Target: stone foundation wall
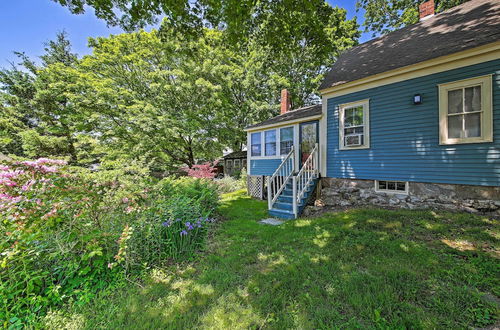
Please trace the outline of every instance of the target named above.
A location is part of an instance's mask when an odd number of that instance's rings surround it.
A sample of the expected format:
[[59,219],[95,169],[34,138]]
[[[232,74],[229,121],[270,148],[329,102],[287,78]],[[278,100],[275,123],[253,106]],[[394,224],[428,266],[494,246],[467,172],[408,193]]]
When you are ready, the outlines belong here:
[[322,178],[320,197],[315,204],[331,207],[344,207],[374,205],[405,208],[409,209],[426,208],[431,208],[470,212],[471,213],[482,213],[496,216],[500,216],[500,187],[492,187],[425,183],[409,183],[409,194],[384,193],[375,191],[375,184],[373,180],[361,180]]

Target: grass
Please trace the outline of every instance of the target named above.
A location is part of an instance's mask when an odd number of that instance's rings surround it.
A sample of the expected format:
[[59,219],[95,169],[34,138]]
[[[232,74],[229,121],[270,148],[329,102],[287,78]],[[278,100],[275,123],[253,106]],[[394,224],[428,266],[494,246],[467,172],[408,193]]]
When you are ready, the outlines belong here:
[[89,305],[73,309],[71,313],[56,313],[47,318],[47,326],[83,328],[201,328],[224,329],[269,328],[277,329],[290,328],[314,329],[321,328],[455,328],[482,327],[495,323],[499,317],[499,306],[491,301],[500,296],[499,245],[500,234],[498,221],[468,214],[421,211],[369,209],[355,209],[314,218],[289,221],[278,227],[262,225],[257,222],[266,216],[266,203],[250,199],[241,191],[224,195],[220,211],[226,219],[215,231],[207,249],[196,261],[160,270],[152,270],[142,287],[133,286],[104,295]]

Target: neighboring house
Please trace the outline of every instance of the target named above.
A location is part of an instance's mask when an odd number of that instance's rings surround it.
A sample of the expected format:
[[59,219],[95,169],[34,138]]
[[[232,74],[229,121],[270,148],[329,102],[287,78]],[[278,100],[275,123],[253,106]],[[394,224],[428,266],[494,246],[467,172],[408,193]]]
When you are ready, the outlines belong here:
[[223,159],[224,172],[224,176],[233,176],[241,173],[242,169],[246,169],[247,165],[247,151],[235,151],[224,156]]
[[[320,87],[322,105],[289,111],[288,92],[282,91],[282,114],[266,121],[246,128],[248,135],[248,162],[249,176],[267,176],[269,209],[272,215],[287,218],[297,217],[321,177],[322,199],[332,205],[349,205],[365,203],[399,205],[406,207],[453,206],[479,210],[498,210],[500,195],[500,0],[472,0],[434,16],[433,1],[422,4],[420,22],[354,47],[341,55],[326,76]],[[350,200],[339,201],[338,196],[344,196]]]

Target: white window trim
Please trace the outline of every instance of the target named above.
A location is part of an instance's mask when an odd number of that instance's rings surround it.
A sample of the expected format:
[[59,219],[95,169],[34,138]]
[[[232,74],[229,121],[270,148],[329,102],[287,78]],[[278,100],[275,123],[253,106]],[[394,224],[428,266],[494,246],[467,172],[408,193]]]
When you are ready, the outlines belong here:
[[[236,169],[240,169],[241,167],[241,163],[240,159],[234,159],[233,162],[233,168]],[[236,161],[239,164],[237,165],[236,166]]]
[[[370,142],[369,109],[369,99],[366,99],[357,101],[343,104],[339,104],[339,150],[349,150],[370,149]],[[346,108],[356,107],[357,106],[363,106],[363,114],[364,136],[364,144],[360,146],[354,146],[346,147],[344,144],[344,112]]]
[[[389,194],[393,194],[408,195],[409,193],[409,183],[408,181],[392,180],[375,180],[375,191],[377,192]],[[392,182],[401,183],[405,183],[405,190],[403,191],[395,190],[383,189],[379,189],[379,181]]]
[[[439,126],[440,138],[439,136],[440,145],[460,144],[471,143],[480,143],[493,142],[493,116],[492,93],[492,74],[468,79],[441,84],[438,85],[439,95]],[[481,85],[481,137],[461,138],[448,138],[448,91],[454,89],[471,87]]]

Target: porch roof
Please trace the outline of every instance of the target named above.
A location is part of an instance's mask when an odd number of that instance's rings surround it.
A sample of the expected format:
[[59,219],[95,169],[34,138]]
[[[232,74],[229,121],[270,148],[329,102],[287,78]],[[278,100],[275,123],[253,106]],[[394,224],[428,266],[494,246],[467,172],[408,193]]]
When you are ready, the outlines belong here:
[[316,105],[308,106],[293,110],[287,112],[256,124],[252,125],[246,127],[245,130],[254,129],[260,127],[274,125],[278,125],[283,123],[290,122],[298,121],[302,119],[305,119],[309,117],[317,116],[322,114],[322,107],[321,103]]

